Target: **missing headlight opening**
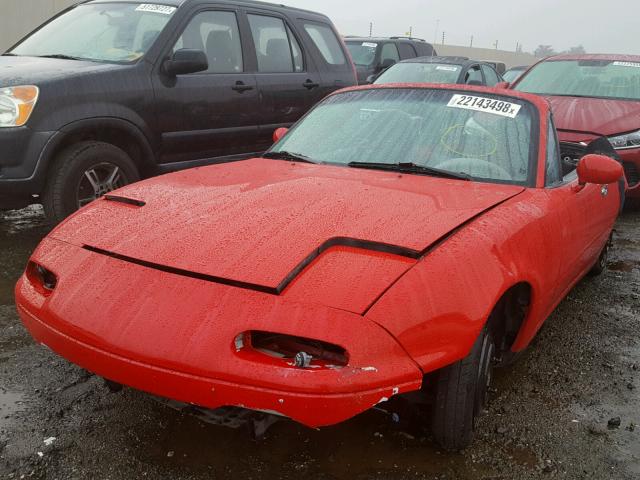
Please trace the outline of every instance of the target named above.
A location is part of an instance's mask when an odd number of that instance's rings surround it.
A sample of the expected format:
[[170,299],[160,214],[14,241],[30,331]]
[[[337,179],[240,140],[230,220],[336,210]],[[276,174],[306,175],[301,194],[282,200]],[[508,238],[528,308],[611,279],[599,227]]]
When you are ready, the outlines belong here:
[[314,339],[260,331],[250,331],[245,337],[253,350],[269,356],[286,360],[291,364],[299,368],[330,367],[342,367],[348,365],[348,355],[345,349],[337,345]]
[[57,278],[55,274],[41,265],[34,262],[29,262],[27,269],[27,275],[33,284],[47,292],[54,290],[57,284]]

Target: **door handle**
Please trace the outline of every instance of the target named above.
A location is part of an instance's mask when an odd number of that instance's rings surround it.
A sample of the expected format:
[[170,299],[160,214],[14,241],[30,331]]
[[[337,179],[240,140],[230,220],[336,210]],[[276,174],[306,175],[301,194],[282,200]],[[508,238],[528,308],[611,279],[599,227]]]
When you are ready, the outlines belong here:
[[311,90],[316,88],[320,86],[320,84],[312,81],[313,80],[307,79],[303,85],[303,87],[309,90]]
[[247,85],[243,82],[241,81],[237,81],[235,85],[232,88],[232,90],[242,93],[246,91],[253,90],[254,88],[253,86]]

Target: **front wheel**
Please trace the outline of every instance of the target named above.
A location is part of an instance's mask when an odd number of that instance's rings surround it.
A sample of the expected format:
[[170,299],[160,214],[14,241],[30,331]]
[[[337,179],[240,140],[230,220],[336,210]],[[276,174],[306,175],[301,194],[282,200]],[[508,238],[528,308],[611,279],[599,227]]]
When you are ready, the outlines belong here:
[[73,145],[62,151],[56,158],[51,168],[43,197],[43,204],[48,218],[56,224],[75,211],[111,191],[122,187],[139,179],[139,174],[131,158],[121,149],[113,145],[102,142],[92,141],[85,141]]
[[440,370],[437,377],[435,388],[435,400],[432,413],[432,432],[437,442],[445,449],[455,451],[463,449],[472,443],[476,417],[483,412],[486,406],[489,387],[492,380],[492,371],[495,352],[495,345],[491,333],[485,328],[476,341],[470,354],[462,360]]
[[608,262],[610,248],[612,243],[612,239],[610,238],[605,245],[602,250],[595,265],[594,265],[589,273],[592,276],[597,276],[601,274],[606,270]]

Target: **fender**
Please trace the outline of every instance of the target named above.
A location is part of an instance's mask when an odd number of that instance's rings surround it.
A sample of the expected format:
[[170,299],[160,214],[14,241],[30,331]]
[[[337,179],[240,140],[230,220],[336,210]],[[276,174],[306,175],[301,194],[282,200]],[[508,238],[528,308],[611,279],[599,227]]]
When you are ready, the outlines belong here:
[[47,170],[59,149],[69,137],[87,130],[98,130],[108,128],[124,130],[134,138],[141,149],[141,155],[140,157],[142,169],[153,171],[157,166],[155,160],[155,154],[148,138],[141,129],[131,122],[120,118],[112,117],[95,117],[75,121],[67,124],[58,130],[50,139],[41,152],[37,161],[36,168],[32,177],[37,183],[39,190],[44,187]]
[[389,289],[381,299],[370,309],[366,316],[382,326],[394,336],[418,364],[425,373],[432,372],[466,357],[497,303],[508,290],[517,284],[526,283],[531,289],[531,299],[528,311],[511,350],[517,352],[525,349],[546,319],[580,277],[570,284],[558,285],[558,264],[563,255],[562,246],[547,232],[554,228],[561,229],[560,218],[550,219],[550,205],[545,200],[545,192],[541,189],[529,189],[487,213],[459,231],[426,256]]

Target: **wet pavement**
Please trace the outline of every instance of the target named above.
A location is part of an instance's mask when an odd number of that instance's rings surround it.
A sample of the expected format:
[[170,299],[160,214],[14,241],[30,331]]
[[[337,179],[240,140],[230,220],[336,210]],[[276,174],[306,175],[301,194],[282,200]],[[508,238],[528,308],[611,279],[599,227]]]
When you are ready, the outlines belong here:
[[540,478],[639,479],[640,469],[640,212],[626,212],[619,221],[609,270],[597,278],[587,278],[576,287],[549,320],[535,342],[515,365],[498,371],[488,415],[480,419],[476,443],[461,454],[448,454],[440,450],[412,418],[401,413],[400,423],[394,423],[386,412],[370,411],[344,424],[316,431],[285,421],[276,424],[262,441],[254,441],[246,431],[214,426],[160,404],[143,393],[128,389],[116,394],[110,393],[101,380],[72,365],[32,341],[20,323],[13,305],[13,287],[31,251],[47,231],[39,209],[0,214],[0,479],[42,478],[61,479],[226,479],[406,479],[527,479]]

